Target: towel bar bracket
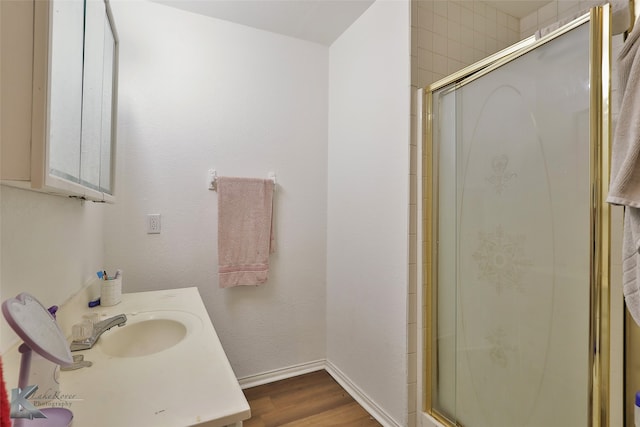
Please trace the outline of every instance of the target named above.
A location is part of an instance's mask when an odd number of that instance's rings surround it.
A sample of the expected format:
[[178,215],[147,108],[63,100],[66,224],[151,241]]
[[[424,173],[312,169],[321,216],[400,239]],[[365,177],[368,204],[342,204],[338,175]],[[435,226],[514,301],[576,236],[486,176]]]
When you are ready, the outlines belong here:
[[208,172],[208,176],[207,181],[208,185],[208,189],[213,191],[217,191],[217,173],[215,169],[209,169]]

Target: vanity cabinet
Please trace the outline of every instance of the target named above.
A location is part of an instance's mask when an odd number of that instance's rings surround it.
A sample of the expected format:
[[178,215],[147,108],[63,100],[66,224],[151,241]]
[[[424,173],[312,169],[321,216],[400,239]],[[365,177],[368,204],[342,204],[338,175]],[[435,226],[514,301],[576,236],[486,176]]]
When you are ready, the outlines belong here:
[[3,184],[60,195],[97,201],[114,202],[114,185],[117,89],[118,40],[108,0],[24,0],[0,2],[1,64],[0,176]]

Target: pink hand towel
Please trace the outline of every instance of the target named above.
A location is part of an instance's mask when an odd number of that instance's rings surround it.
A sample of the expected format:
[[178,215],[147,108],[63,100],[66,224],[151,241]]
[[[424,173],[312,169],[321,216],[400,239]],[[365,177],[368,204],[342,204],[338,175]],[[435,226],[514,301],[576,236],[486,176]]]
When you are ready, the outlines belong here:
[[264,179],[217,177],[218,205],[218,259],[219,287],[224,288],[241,285],[258,285],[266,282],[268,277],[269,263],[269,254],[274,251],[272,226],[273,197],[274,181]]

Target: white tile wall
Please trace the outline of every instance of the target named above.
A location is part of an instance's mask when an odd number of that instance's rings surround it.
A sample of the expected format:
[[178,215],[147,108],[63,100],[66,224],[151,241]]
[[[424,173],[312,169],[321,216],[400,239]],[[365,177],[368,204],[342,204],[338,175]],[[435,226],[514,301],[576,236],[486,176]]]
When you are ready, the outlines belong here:
[[418,62],[418,71],[413,80],[415,86],[424,87],[518,41],[520,36],[518,20],[492,6],[476,0],[455,1],[451,0],[417,0],[415,9],[418,18],[414,20],[414,30],[417,34],[417,48],[414,53]]
[[604,1],[592,0],[587,1],[581,0],[554,0],[547,4],[541,8],[520,20],[520,35],[521,39],[531,36],[538,30],[561,20],[572,17],[580,13],[588,11],[588,9],[596,5],[604,3]]

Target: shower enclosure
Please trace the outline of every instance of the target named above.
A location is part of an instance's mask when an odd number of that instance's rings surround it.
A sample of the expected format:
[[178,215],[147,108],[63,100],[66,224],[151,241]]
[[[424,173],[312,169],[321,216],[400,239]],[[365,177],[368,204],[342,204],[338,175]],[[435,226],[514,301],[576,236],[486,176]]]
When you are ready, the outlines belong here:
[[538,40],[533,38],[429,87],[425,95],[426,116],[425,255],[425,410],[445,425],[472,427],[525,427],[608,426],[609,207],[604,201],[608,182],[610,31],[609,7],[603,6]]

